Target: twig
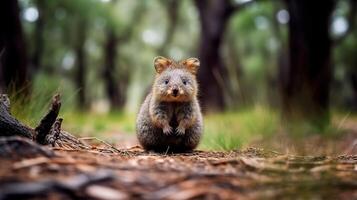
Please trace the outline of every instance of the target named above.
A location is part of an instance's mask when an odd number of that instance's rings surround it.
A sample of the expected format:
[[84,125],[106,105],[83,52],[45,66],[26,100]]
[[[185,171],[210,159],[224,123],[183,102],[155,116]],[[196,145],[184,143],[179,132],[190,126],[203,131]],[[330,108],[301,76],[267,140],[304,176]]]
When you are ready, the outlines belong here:
[[81,138],[77,138],[80,140],[96,140],[102,143],[116,151],[118,153],[119,153],[123,152],[112,145],[103,140],[100,139],[96,137],[83,137]]
[[33,158],[20,161],[13,164],[13,169],[17,170],[18,169],[25,168],[41,164],[49,162],[49,159],[46,157],[36,157],[38,158]]

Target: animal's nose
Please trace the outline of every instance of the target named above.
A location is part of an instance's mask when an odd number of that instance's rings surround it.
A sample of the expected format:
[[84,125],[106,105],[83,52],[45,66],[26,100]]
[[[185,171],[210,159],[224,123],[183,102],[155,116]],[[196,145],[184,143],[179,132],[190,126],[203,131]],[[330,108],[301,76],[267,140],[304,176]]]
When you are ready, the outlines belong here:
[[173,92],[173,96],[175,96],[175,98],[178,94],[179,90],[176,88],[175,88],[171,91]]

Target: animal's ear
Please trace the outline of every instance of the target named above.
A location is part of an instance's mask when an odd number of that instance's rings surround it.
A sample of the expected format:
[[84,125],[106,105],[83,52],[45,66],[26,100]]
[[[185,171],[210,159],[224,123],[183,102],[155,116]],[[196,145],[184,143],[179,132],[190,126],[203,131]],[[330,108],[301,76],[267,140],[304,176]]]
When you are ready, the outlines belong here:
[[172,60],[169,59],[161,56],[159,56],[154,58],[154,64],[156,71],[156,72],[160,74],[162,72],[172,64]]
[[187,68],[192,74],[196,75],[199,67],[200,65],[200,61],[196,58],[189,58],[185,60],[184,60],[181,62],[183,66]]

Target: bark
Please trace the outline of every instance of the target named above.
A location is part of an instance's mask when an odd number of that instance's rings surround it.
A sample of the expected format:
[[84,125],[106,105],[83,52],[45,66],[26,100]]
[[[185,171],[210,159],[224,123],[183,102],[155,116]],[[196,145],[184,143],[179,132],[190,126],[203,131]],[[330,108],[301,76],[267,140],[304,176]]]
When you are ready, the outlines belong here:
[[[10,113],[10,101],[6,94],[0,94],[0,137],[8,138],[0,141],[0,156],[6,154],[9,150],[9,148],[18,147],[24,145],[37,152],[41,147],[37,148],[30,140],[32,140],[38,144],[47,145],[51,145],[55,147],[60,147],[70,149],[87,149],[91,148],[91,147],[83,143],[75,137],[69,133],[61,130],[62,117],[57,119],[61,105],[60,97],[58,94],[54,96],[52,100],[51,107],[48,112],[43,118],[40,122],[38,126],[34,129],[23,124],[14,118]],[[27,140],[20,139],[22,138],[27,138]]]
[[1,94],[0,103],[0,136],[19,136],[31,139],[34,137],[34,130],[24,125],[14,118],[10,113],[10,101],[7,95]]
[[17,92],[21,90],[24,95],[28,94],[30,87],[29,89],[27,78],[27,62],[26,47],[21,24],[20,19],[20,11],[19,6],[17,0],[2,0],[0,3],[0,51],[2,51],[0,59],[0,91],[5,92]]
[[282,82],[282,88],[281,92],[282,96],[283,111],[283,115],[289,119],[307,121],[319,126],[324,126],[329,120],[329,93],[332,67],[330,58],[331,54],[331,40],[329,35],[330,19],[334,6],[334,0],[328,0],[323,2],[304,0],[299,1],[291,0],[286,0],[287,7],[290,14],[289,29],[289,64],[287,68],[282,70],[280,75]]
[[10,100],[6,94],[1,94],[0,97],[0,136],[19,136],[35,140],[41,144],[46,144],[45,139],[46,135],[49,134],[51,129],[57,118],[60,108],[61,104],[59,95],[55,95],[52,101],[51,108],[45,116],[41,121],[39,125],[34,129],[23,124],[13,117],[10,112]]
[[35,129],[35,130],[37,133],[36,137],[36,141],[41,144],[46,144],[46,137],[47,135],[50,131],[58,116],[61,105],[60,97],[59,95],[55,95],[53,98],[50,110],[49,111],[43,118],[40,123]]
[[44,139],[45,143],[43,144],[48,144],[54,147],[58,147],[68,149],[89,149],[93,148],[83,143],[77,138],[71,134],[65,131],[61,130],[61,127],[63,119],[61,118],[57,118],[59,119],[56,119],[51,129],[48,134],[46,134]]
[[86,89],[86,82],[85,78],[86,74],[86,55],[85,51],[86,31],[86,22],[82,20],[79,20],[78,22],[77,39],[77,43],[75,47],[76,60],[77,70],[76,68],[75,78],[76,86],[78,90],[78,102],[77,104],[80,110],[84,110],[87,108]]

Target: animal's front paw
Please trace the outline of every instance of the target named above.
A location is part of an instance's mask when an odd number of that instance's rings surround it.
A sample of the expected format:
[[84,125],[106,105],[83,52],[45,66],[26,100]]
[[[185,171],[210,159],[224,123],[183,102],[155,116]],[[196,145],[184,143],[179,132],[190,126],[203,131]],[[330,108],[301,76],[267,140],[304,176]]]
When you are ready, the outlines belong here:
[[184,135],[185,133],[185,128],[181,126],[178,126],[176,129],[177,136],[178,135]]
[[169,135],[173,132],[173,128],[172,127],[168,125],[168,126],[163,127],[163,132],[165,135]]

